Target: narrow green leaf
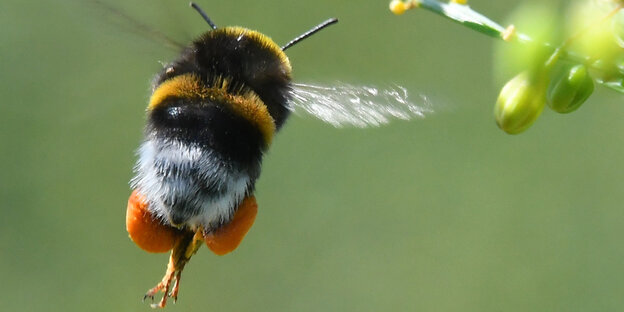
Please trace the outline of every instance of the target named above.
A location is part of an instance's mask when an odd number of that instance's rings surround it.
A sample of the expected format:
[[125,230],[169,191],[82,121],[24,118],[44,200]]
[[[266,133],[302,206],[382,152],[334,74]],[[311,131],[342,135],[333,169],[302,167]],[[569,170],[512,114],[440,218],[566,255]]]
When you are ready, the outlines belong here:
[[624,94],[624,80],[620,78],[620,79],[613,80],[607,81],[600,80],[596,80],[596,82],[604,86],[616,91]]

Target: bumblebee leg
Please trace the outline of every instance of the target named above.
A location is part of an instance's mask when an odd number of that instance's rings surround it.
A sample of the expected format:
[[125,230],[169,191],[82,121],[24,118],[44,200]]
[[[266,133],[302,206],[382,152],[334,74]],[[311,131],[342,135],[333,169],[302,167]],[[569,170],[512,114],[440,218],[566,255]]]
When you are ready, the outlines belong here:
[[153,299],[156,294],[163,291],[163,296],[158,304],[151,304],[152,308],[163,308],[166,306],[167,298],[172,297],[175,303],[177,299],[181,274],[186,264],[197,251],[203,242],[202,230],[199,230],[195,233],[189,232],[185,233],[183,237],[177,241],[173,248],[167,268],[166,272],[161,282],[147,292],[144,297]]
[[183,268],[190,259],[197,251],[201,246],[203,242],[203,229],[198,229],[195,233],[190,243],[188,244],[179,258],[178,263],[178,269],[175,276],[175,283],[169,296],[173,298],[176,303],[178,294],[180,280]]
[[145,294],[144,299],[149,298],[154,299],[154,297],[158,292],[163,291],[165,295],[163,297],[159,303],[150,305],[154,308],[159,307],[163,308],[166,305],[167,295],[171,282],[174,277],[174,273],[176,272],[175,261],[173,256],[173,252],[172,252],[167,268],[166,272],[162,280],[156,286],[151,289]]
[[254,196],[252,195],[243,200],[235,213],[231,222],[213,232],[204,234],[204,238],[208,247],[217,255],[224,255],[236,249],[253,224],[257,213],[257,204]]
[[175,283],[170,294],[169,295],[174,301],[174,303],[177,302],[177,298],[179,289],[179,285],[182,271],[178,271],[175,277]]

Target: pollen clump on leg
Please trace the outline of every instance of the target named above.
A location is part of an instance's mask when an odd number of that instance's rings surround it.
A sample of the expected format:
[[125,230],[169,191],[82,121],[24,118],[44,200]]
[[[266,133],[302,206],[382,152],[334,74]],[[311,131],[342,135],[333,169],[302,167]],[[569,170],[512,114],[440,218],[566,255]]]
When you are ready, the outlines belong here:
[[132,241],[145,251],[156,253],[162,253],[167,252],[172,249],[176,241],[181,236],[181,232],[172,227],[163,224],[158,220],[153,217],[147,209],[147,204],[141,195],[134,191],[128,201],[126,220],[126,228]]
[[207,245],[211,251],[218,255],[224,255],[236,249],[253,224],[257,213],[257,204],[254,196],[246,197],[239,206],[231,222],[214,232],[205,235],[205,240]]

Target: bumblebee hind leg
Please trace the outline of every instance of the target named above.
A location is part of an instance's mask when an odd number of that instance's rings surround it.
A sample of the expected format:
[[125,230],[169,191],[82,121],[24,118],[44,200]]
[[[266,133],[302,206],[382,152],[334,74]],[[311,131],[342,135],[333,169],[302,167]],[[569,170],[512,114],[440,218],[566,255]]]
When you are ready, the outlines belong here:
[[166,272],[162,280],[145,294],[144,299],[149,298],[153,300],[155,295],[160,292],[163,291],[163,296],[159,303],[155,303],[150,306],[153,308],[165,308],[168,297],[172,297],[175,303],[177,299],[181,274],[186,264],[202,245],[203,241],[202,229],[201,229],[196,232],[187,232],[181,239],[177,241],[172,250]]

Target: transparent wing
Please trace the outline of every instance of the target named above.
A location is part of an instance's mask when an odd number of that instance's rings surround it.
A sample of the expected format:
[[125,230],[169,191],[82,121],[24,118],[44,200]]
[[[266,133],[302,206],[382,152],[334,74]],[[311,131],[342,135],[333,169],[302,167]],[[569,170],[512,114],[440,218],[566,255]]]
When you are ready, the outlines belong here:
[[292,98],[290,105],[291,110],[297,115],[310,115],[336,127],[352,126],[361,127],[379,126],[388,123],[393,119],[408,120],[415,118],[422,118],[434,112],[427,97],[423,95],[418,95],[417,102],[412,102],[406,89],[400,86],[393,86],[385,88],[380,88],[369,86],[356,86],[342,83],[338,83],[331,86],[324,86],[304,84],[294,84],[291,92]]

